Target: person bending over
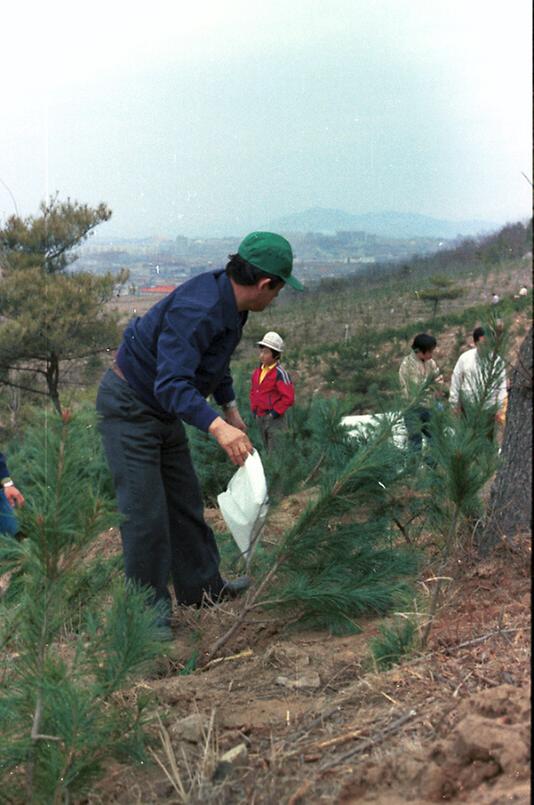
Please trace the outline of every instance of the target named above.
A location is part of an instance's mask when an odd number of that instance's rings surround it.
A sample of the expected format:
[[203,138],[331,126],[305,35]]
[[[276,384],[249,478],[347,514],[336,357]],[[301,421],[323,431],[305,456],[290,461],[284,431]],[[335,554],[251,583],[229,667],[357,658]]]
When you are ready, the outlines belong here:
[[[184,422],[212,435],[234,464],[241,466],[253,449],[235,399],[229,365],[250,311],[261,311],[271,304],[286,284],[301,290],[301,284],[292,275],[293,254],[288,240],[271,232],[254,232],[245,237],[224,269],[208,271],[188,280],[127,326],[113,368],[108,370],[101,382],[97,397],[99,425],[123,520],[121,530],[126,577],[150,589],[154,601],[163,604],[162,624],[168,623],[172,605],[168,585],[170,576],[178,605],[200,605],[208,596],[213,600],[237,594],[248,586],[247,578],[225,581],[219,571],[219,554],[213,533],[205,521],[200,487],[190,456]],[[211,394],[219,410],[206,400]]]

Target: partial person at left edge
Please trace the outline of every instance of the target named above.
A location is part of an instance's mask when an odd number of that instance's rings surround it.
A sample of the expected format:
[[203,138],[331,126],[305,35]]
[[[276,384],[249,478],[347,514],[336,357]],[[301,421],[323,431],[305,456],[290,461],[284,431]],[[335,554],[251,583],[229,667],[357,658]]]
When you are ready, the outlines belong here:
[[0,452],[0,482],[1,486],[0,493],[0,533],[15,537],[19,534],[19,524],[14,509],[23,506],[25,501],[24,496],[15,485],[14,481],[11,479],[4,454]]
[[[245,237],[224,268],[199,274],[182,284],[126,328],[113,368],[106,372],[97,394],[99,425],[118,500],[118,507],[123,517],[121,531],[126,577],[151,590],[154,603],[162,610],[161,623],[167,625],[173,608],[168,585],[172,579],[177,605],[195,605],[237,595],[248,587],[249,579],[224,580],[219,571],[219,554],[213,532],[205,521],[201,491],[189,451],[184,422],[212,435],[234,464],[241,466],[253,449],[238,409],[229,368],[230,360],[240,340],[249,311],[261,311],[271,304],[286,283],[299,291],[303,287],[292,274],[293,254],[288,240],[271,232],[254,232]],[[221,412],[206,400],[212,395]]]

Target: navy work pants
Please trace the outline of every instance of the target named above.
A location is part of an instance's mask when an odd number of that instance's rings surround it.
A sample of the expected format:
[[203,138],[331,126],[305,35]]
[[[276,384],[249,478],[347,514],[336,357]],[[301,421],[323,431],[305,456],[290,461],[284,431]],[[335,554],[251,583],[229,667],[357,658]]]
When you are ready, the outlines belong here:
[[169,578],[173,583],[177,604],[200,604],[204,592],[216,598],[224,585],[219,572],[219,554],[213,533],[204,520],[201,491],[191,458],[184,426],[180,420],[166,421],[139,399],[129,385],[109,369],[100,383],[97,398],[97,411],[99,415],[99,427],[115,487],[119,510],[123,517],[121,531],[126,577],[153,590],[154,602],[161,602],[170,609]]

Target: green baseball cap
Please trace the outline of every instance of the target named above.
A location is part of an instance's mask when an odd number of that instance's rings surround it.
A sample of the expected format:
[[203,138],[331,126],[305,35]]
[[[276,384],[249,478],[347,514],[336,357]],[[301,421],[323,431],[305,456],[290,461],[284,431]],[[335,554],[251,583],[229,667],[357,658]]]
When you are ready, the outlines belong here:
[[255,231],[246,236],[239,246],[238,251],[239,256],[263,272],[279,277],[290,286],[297,290],[304,290],[304,286],[292,275],[293,255],[291,246],[287,240],[280,235],[269,232]]

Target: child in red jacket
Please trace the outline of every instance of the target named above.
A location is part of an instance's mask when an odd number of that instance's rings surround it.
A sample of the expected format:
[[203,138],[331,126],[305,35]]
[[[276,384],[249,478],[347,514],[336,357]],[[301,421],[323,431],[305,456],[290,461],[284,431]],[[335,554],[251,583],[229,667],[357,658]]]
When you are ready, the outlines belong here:
[[280,432],[286,429],[287,425],[284,415],[294,402],[294,387],[289,375],[279,362],[284,346],[282,338],[275,332],[268,332],[257,344],[260,349],[260,364],[252,374],[250,394],[250,402],[253,415],[257,418],[264,446],[268,451],[272,450]]

